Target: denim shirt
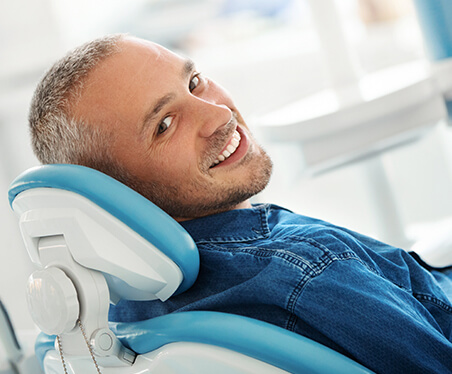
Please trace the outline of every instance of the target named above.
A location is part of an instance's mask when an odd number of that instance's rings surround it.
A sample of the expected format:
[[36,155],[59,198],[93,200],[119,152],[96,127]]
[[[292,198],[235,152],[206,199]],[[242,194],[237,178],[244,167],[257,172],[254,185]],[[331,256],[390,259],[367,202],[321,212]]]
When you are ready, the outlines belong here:
[[265,321],[306,336],[346,355],[378,373],[452,373],[452,305],[451,298],[452,283],[447,271],[429,271],[407,252],[382,243],[373,239],[319,220],[295,214],[275,205],[255,205],[252,209],[235,210],[181,223],[198,245],[201,263],[198,279],[189,290],[164,302],[156,301],[137,302],[124,300],[110,309],[110,321],[136,321],[174,312],[197,310],[217,311],[237,314]]

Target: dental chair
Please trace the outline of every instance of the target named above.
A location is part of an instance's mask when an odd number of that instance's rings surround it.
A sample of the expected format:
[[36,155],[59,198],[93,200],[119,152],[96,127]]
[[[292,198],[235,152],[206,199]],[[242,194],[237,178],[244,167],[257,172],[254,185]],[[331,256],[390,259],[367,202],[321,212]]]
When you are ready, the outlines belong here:
[[199,268],[199,256],[195,243],[180,225],[148,200],[119,182],[97,171],[85,167],[72,165],[48,165],[31,169],[21,175],[12,183],[9,193],[10,204],[19,217],[19,224],[25,245],[32,262],[39,268],[29,278],[27,289],[28,304],[33,319],[42,332],[38,339],[34,350],[46,373],[108,373],[112,374],[175,373],[192,374],[277,373],[342,373],[346,374],[371,373],[367,369],[342,355],[304,337],[273,325],[240,316],[206,311],[176,313],[132,323],[112,323],[108,321],[109,302],[116,303],[121,299],[136,300],[165,300],[188,289],[195,282]]

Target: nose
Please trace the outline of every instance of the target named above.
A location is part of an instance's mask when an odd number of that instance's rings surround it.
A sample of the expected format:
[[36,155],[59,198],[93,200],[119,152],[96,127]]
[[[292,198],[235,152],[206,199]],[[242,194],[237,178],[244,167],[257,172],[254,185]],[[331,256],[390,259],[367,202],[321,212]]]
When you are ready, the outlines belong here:
[[231,109],[227,106],[223,104],[218,104],[214,102],[205,100],[197,97],[198,102],[195,109],[197,122],[199,126],[199,136],[208,138],[220,128],[224,126],[230,122],[232,118],[232,113]]

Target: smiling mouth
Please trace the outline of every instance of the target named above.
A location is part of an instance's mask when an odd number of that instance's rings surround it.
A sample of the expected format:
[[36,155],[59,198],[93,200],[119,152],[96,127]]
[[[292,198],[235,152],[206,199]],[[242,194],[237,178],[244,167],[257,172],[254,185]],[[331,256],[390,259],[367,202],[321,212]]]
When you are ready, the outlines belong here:
[[211,168],[215,167],[216,166],[230,157],[236,151],[240,144],[241,137],[238,131],[236,130],[235,130],[228,144],[218,156],[211,166]]

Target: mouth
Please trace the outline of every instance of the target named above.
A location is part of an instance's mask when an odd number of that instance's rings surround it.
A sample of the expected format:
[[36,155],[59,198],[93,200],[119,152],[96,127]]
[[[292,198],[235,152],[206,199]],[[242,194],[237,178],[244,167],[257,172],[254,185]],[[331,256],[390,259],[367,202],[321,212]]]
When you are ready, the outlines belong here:
[[250,141],[246,132],[238,125],[230,137],[228,141],[216,158],[210,167],[211,170],[216,168],[234,164],[238,162],[248,153],[250,145]]
[[220,164],[226,160],[234,154],[239,147],[240,145],[241,137],[240,133],[235,129],[233,134],[229,141],[214,161],[210,167],[211,168],[212,168]]

